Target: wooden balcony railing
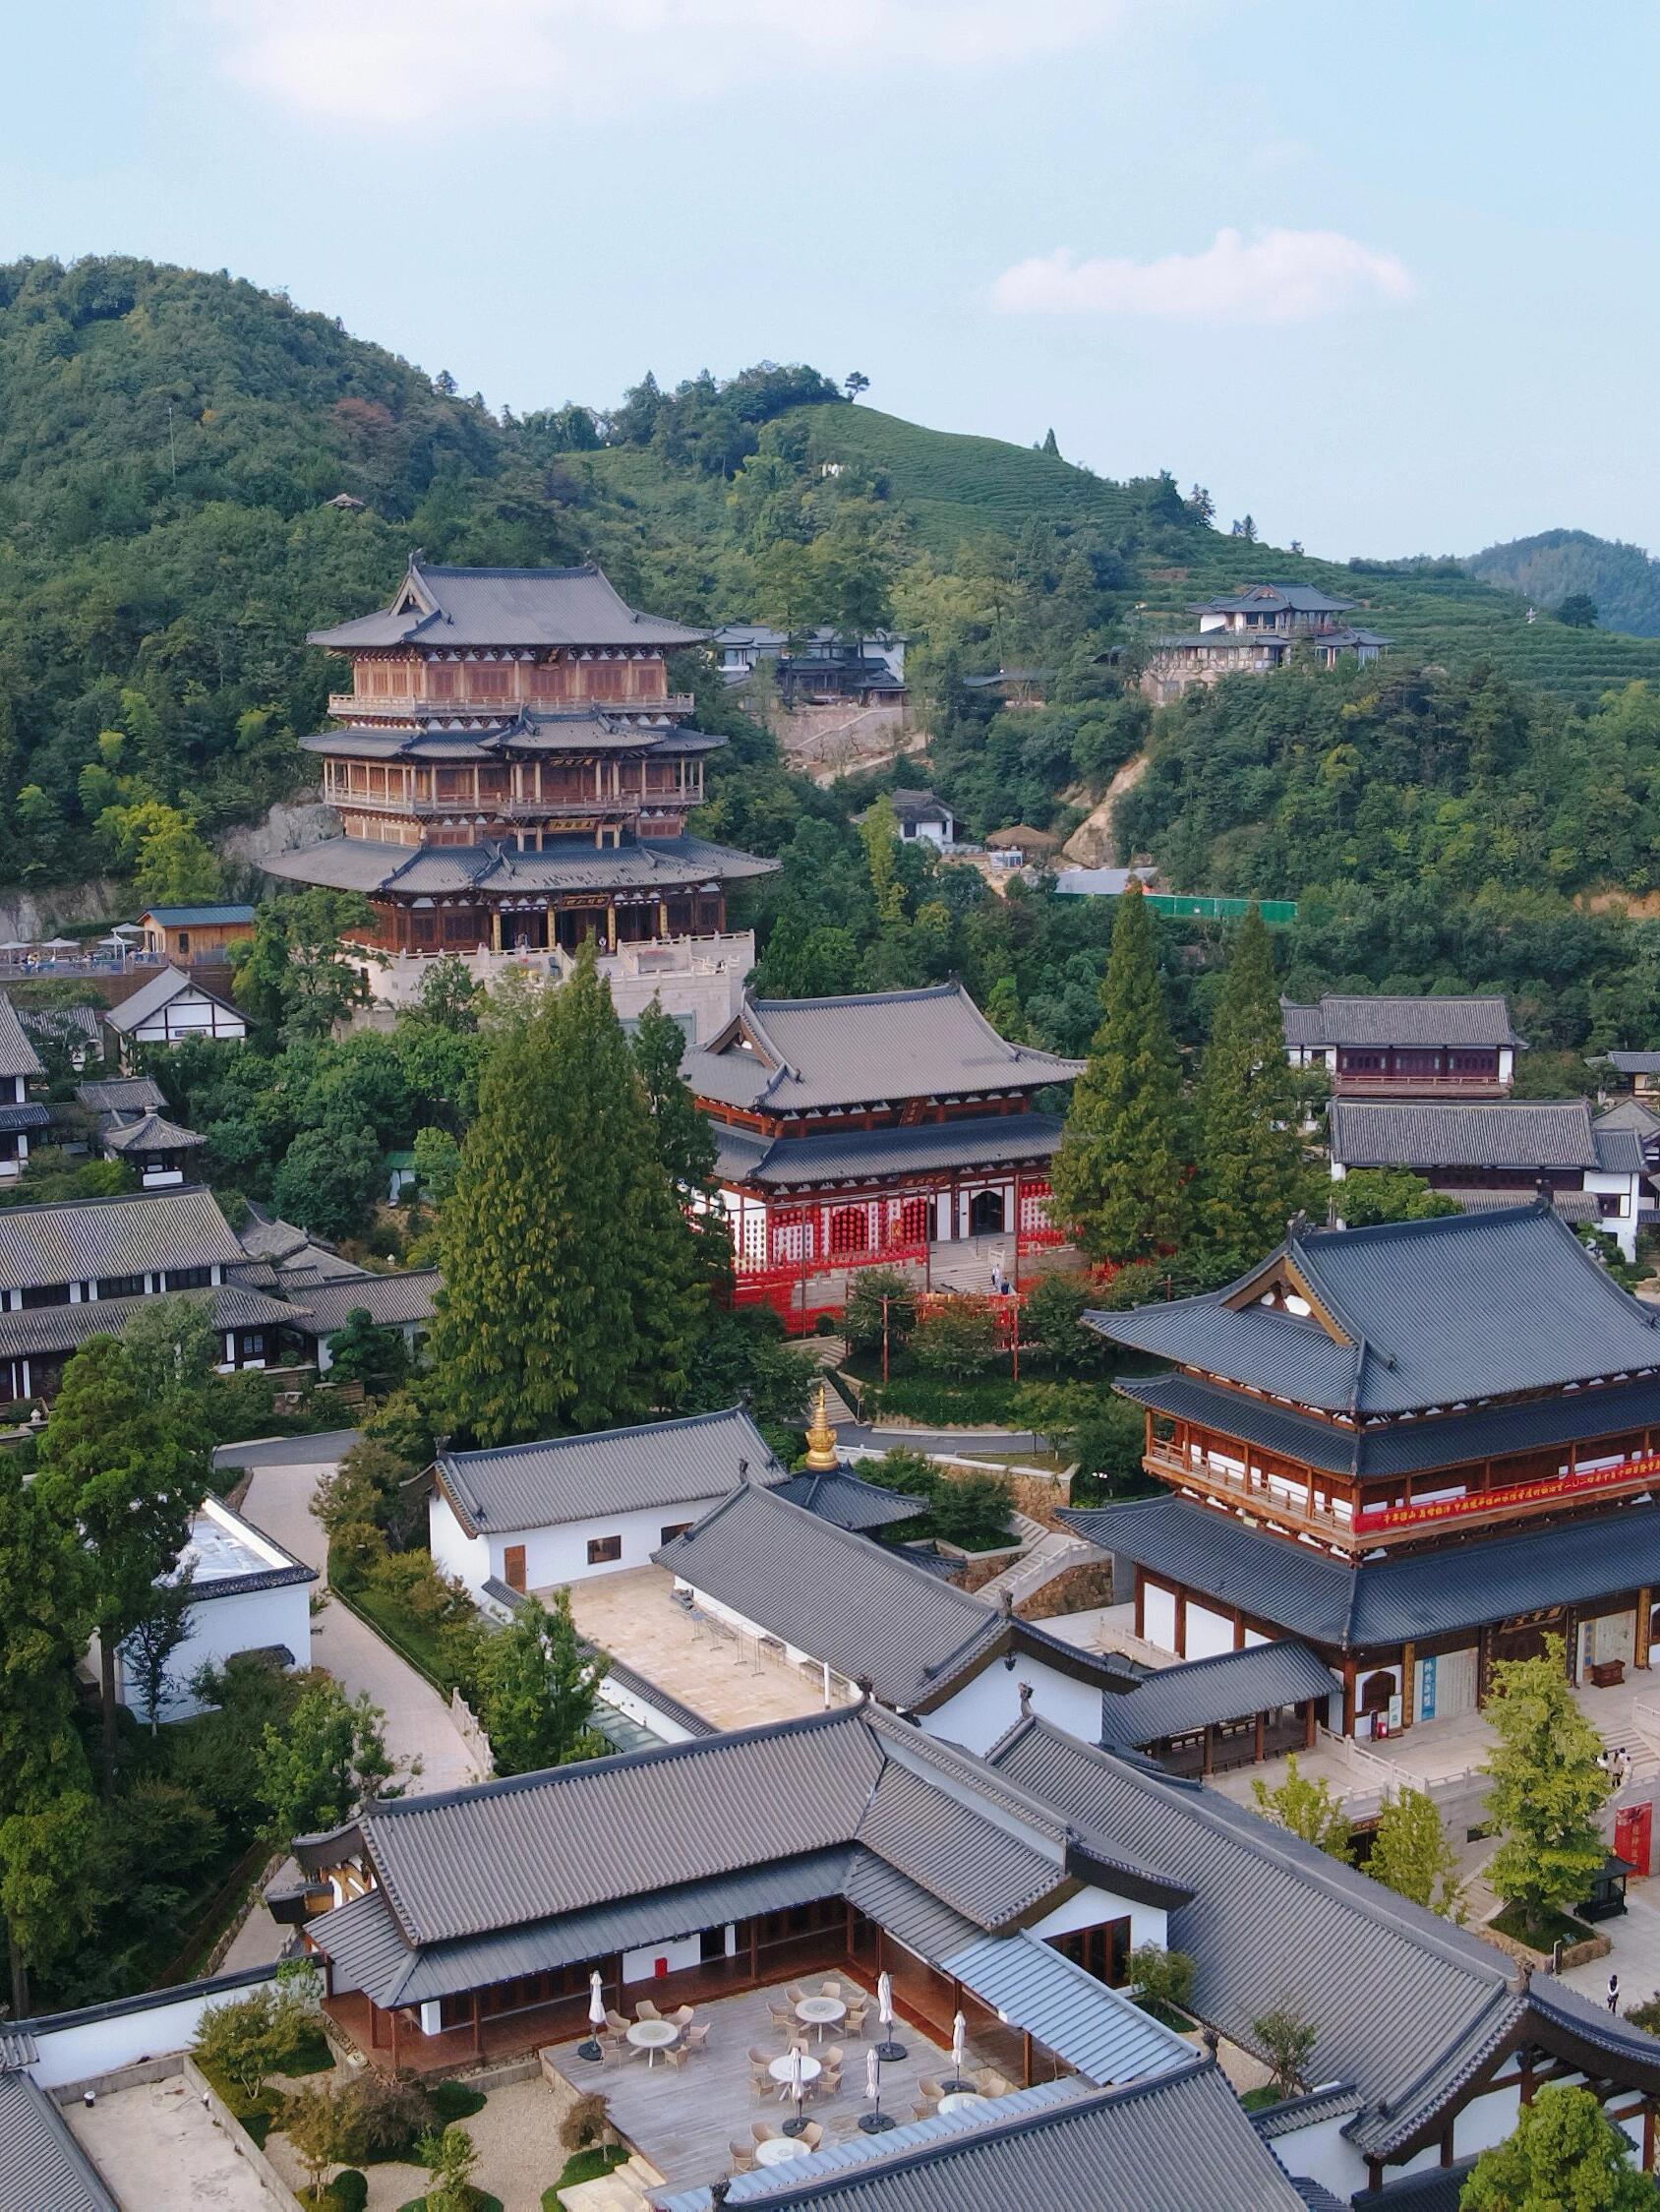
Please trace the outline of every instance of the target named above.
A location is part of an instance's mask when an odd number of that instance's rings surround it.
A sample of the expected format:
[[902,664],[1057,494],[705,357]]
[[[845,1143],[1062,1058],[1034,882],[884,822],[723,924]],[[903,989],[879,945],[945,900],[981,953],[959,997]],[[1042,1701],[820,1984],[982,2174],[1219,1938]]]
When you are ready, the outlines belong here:
[[1234,1473],[1206,1459],[1193,1460],[1173,1447],[1156,1442],[1143,1458],[1147,1470],[1240,1507],[1255,1516],[1300,1532],[1316,1533],[1329,1542],[1357,1543],[1349,1516],[1303,1502],[1270,1486],[1269,1478],[1259,1467]]
[[579,699],[501,698],[435,699],[411,695],[358,694],[354,691],[328,695],[327,712],[331,718],[352,723],[370,718],[441,718],[451,715],[496,719],[510,719],[523,706],[551,713],[571,713],[587,708],[599,713],[663,715],[684,715],[694,710],[694,695],[666,693],[651,697]]

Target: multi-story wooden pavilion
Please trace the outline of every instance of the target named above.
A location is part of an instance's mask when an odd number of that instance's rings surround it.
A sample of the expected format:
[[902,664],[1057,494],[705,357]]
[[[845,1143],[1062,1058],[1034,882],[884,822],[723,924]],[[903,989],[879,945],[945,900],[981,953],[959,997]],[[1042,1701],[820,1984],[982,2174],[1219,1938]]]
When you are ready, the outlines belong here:
[[686,834],[686,817],[703,798],[703,759],[726,741],[686,728],[692,697],[669,691],[666,654],[702,641],[703,631],[629,608],[596,566],[558,569],[456,568],[428,566],[417,553],[387,609],[312,634],[311,641],[352,662],[353,688],[328,699],[339,726],[300,742],[321,760],[323,797],[340,812],[342,837],[264,864],[277,877],[365,892],[378,918],[374,943],[387,952],[553,950],[720,933],[728,883],[770,872],[774,865]]
[[1061,1119],[1034,1107],[1038,1093],[1075,1078],[1081,1064],[1001,1039],[958,983],[913,990],[803,1000],[761,1000],[746,995],[736,1019],[703,1049],[688,1054],[682,1070],[715,1130],[718,1171],[734,1238],[741,1295],[820,1272],[922,1257],[933,1242],[993,1234],[1030,1244],[1059,1241],[1048,1221],[1048,1165],[1061,1138]]
[[1345,1732],[1368,1735],[1467,1711],[1484,1702],[1495,1661],[1536,1653],[1560,1636],[1572,1679],[1607,1684],[1647,1665],[1660,1621],[1660,1313],[1626,1294],[1543,1201],[1529,1206],[1348,1231],[1311,1231],[1299,1225],[1259,1267],[1220,1292],[1089,1319],[1101,1336],[1171,1364],[1116,1386],[1147,1412],[1144,1466],[1166,1487],[1162,1499],[1066,1515],[1082,1533],[1135,1564],[1137,1635],[1191,1661],[1292,1635],[1317,1651],[1334,1675]]

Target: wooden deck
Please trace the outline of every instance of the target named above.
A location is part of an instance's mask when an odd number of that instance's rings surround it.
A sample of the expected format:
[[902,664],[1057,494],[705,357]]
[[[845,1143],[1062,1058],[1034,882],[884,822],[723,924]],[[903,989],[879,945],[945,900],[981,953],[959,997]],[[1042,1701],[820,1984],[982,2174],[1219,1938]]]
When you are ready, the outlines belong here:
[[[783,2056],[788,2045],[767,2011],[769,1999],[784,2000],[780,1987],[751,1991],[697,2008],[697,2019],[711,2027],[705,2056],[688,2058],[678,2070],[661,2062],[649,2068],[643,2055],[601,2065],[582,2061],[569,2043],[547,2052],[548,2061],[580,2091],[594,2090],[608,2099],[613,2123],[675,2189],[711,2182],[733,2173],[732,2140],[748,2138],[752,2122],[770,2122],[777,2128],[790,2115],[790,2105],[775,2092],[762,2101],[749,2096],[749,2045]],[[881,2034],[872,2003],[862,2040],[827,2027],[824,2047],[840,2041],[846,2053],[840,2094],[803,2105],[804,2116],[821,2122],[827,2142],[855,2134],[860,2115],[869,2109],[865,2093],[866,2052]],[[895,2031],[908,2056],[882,2068],[882,2107],[900,2121],[914,2119],[920,2075],[943,2081],[951,2072],[950,2054],[905,2021]],[[806,1976],[800,1986],[815,1992],[822,1976]],[[808,2031],[808,2051],[817,2052],[816,2031]],[[839,1975],[845,1993],[851,1984],[845,1971]],[[976,2065],[972,2038],[968,2065]]]

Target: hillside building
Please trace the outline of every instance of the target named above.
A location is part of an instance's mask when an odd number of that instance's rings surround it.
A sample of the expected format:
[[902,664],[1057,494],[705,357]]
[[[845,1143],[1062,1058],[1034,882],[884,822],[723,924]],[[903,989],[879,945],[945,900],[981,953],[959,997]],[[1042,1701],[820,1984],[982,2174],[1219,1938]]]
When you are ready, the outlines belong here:
[[[932,791],[896,788],[887,795],[895,812],[901,841],[908,843],[925,842],[942,851],[954,846],[957,838],[957,824],[953,809]],[[867,818],[867,811],[857,818],[861,822]]]
[[43,1065],[9,997],[0,992],[0,1181],[16,1181],[27,1164],[31,1134],[46,1128],[50,1117],[45,1106],[28,1100],[29,1083],[44,1075]]
[[382,612],[312,633],[311,641],[352,662],[352,688],[328,700],[338,726],[300,742],[321,763],[324,799],[340,813],[341,838],[265,862],[272,876],[365,893],[376,917],[372,945],[387,953],[572,952],[589,939],[602,951],[725,932],[727,887],[771,872],[775,865],[686,834],[686,817],[703,798],[703,761],[726,741],[686,727],[692,697],[669,690],[666,655],[702,641],[705,632],[629,608],[596,566],[560,569],[454,568],[428,565],[416,554],[391,604]]
[[222,1043],[241,1043],[247,1036],[247,1022],[240,1010],[225,997],[208,989],[185,970],[169,965],[143,983],[134,992],[104,1013],[104,1022],[115,1044],[123,1067],[131,1067],[136,1046],[168,1046],[198,1038]]
[[1485,1205],[1513,1205],[1533,1192],[1543,1192],[1563,1218],[1613,1236],[1627,1262],[1633,1261],[1643,1209],[1653,1210],[1650,1162],[1639,1133],[1593,1116],[1587,1102],[1402,1103],[1337,1099],[1328,1109],[1328,1135],[1334,1207],[1342,1215],[1342,1182],[1351,1171],[1399,1167],[1421,1176],[1468,1210]]
[[1305,585],[1263,582],[1207,602],[1190,604],[1189,611],[1199,619],[1196,630],[1154,638],[1142,679],[1142,690],[1156,704],[1168,703],[1194,685],[1213,685],[1227,675],[1267,673],[1281,667],[1291,653],[1302,652],[1320,666],[1333,669],[1345,659],[1365,664],[1377,660],[1393,641],[1375,632],[1348,625],[1341,619],[1354,605]]
[[1033,1109],[1038,1092],[1073,1080],[1081,1064],[1000,1039],[960,984],[919,989],[808,1000],[759,1000],[746,994],[738,1017],[705,1048],[686,1053],[682,1072],[713,1127],[723,1201],[732,1229],[740,1295],[763,1295],[769,1284],[790,1285],[812,1273],[923,1257],[934,1242],[994,1234],[1040,1244],[1060,1241],[1048,1221],[1048,1164],[1062,1136],[1060,1117]]
[[1280,998],[1287,1057],[1293,1067],[1320,1067],[1328,1074],[1334,1099],[1494,1099],[1508,1097],[1513,1082],[1516,1053],[1527,1046],[1513,1031],[1507,1000],[1495,996],[1428,997],[1327,994],[1311,1006]]
[[167,964],[223,963],[231,946],[251,938],[254,932],[254,909],[248,904],[212,904],[190,906],[177,905],[148,908],[139,919],[144,953]]

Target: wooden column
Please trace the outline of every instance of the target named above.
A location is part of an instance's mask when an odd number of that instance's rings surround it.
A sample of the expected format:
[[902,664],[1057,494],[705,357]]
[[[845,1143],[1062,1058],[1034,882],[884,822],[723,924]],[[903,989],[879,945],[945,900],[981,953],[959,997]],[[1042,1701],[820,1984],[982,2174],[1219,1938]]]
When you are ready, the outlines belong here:
[[748,1926],[749,1930],[749,1956],[750,1978],[752,1984],[758,1985],[758,1916],[751,1916]]
[[1260,1709],[1255,1716],[1255,1762],[1261,1764],[1265,1757],[1265,1741],[1266,1715]]
[[1243,1612],[1236,1606],[1233,1610],[1233,1648],[1237,1651],[1246,1648],[1246,1634]]
[[1651,1588],[1645,1587],[1638,1590],[1634,1628],[1633,1668],[1647,1670],[1650,1665],[1650,1621],[1653,1601]]
[[1644,2104],[1641,2161],[1643,2171],[1653,2173],[1655,2166],[1655,2102],[1651,2099]]
[[399,2018],[398,2009],[395,2004],[390,2010],[390,2050],[392,2069],[394,2073],[399,2069]]
[[[1032,2037],[1030,2031],[1023,2031],[1023,2087],[1030,2087],[1032,2083]],[[1645,2121],[1645,2166],[1651,2162],[1646,2154],[1652,2131],[1652,2107]]]
[[1304,1749],[1312,1750],[1315,1746],[1318,1722],[1318,1701],[1312,1698],[1304,1701]]
[[1203,1733],[1202,1775],[1208,1778],[1214,1773],[1214,1731],[1212,1725],[1206,1724]]
[[1342,1731],[1345,1736],[1353,1736],[1355,1720],[1355,1663],[1352,1657],[1345,1656],[1342,1662]]
[[481,1994],[476,1988],[472,1993],[472,2036],[473,2054],[476,2060],[483,2058]]
[[1187,1595],[1185,1589],[1177,1588],[1174,1600],[1174,1628],[1175,1647],[1178,1657],[1186,1659],[1186,1621]]
[[1415,1701],[1415,1644],[1407,1642],[1402,1648],[1401,1673],[1402,1730],[1409,1728],[1413,1723]]
[[1134,1632],[1138,1639],[1145,1639],[1145,1579],[1143,1569],[1138,1565],[1135,1572],[1134,1618]]

